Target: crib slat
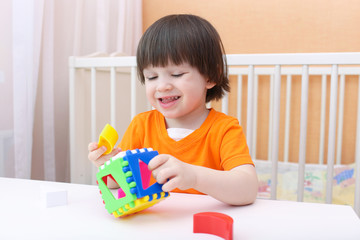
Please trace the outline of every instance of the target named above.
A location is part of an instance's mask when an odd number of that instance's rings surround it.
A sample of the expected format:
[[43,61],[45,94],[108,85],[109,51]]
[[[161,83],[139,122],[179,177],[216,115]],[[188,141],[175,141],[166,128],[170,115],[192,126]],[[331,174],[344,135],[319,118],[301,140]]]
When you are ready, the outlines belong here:
[[[221,111],[226,114],[228,114],[228,105],[229,99],[228,92],[225,92],[223,98],[222,96],[221,102],[222,106],[221,107]],[[229,76],[229,71],[227,76],[228,78]]]
[[[94,68],[91,68],[91,136],[92,142],[97,142],[96,123],[96,113],[97,115],[96,106],[96,68],[92,67]],[[91,174],[91,179],[92,183],[95,183],[97,179],[96,178],[97,168],[96,170],[95,166],[92,166],[91,169],[92,169]]]
[[238,80],[237,97],[237,116],[240,126],[241,124],[241,118],[242,114],[241,116],[242,106],[242,75],[239,74],[238,76]]
[[226,114],[228,114],[228,101],[229,103],[228,97],[229,99],[228,93],[225,93],[222,99],[222,112]]
[[131,67],[131,119],[133,119],[135,117],[136,113],[136,83],[137,79],[136,74],[136,67]]
[[253,127],[253,93],[254,73],[254,67],[253,65],[249,65],[248,70],[248,88],[247,107],[247,119],[246,136],[250,154],[253,159],[253,152],[251,146],[253,135],[252,131]]
[[110,103],[111,107],[110,114],[111,124],[116,130],[116,69],[115,67],[111,67],[110,72],[110,82],[111,80],[110,86],[111,84],[110,91],[111,91],[110,96]]
[[355,158],[355,175],[356,173],[355,180],[356,180],[355,187],[355,191],[354,196],[355,194],[354,205],[354,209],[358,216],[360,217],[360,76],[359,74],[358,87],[358,100],[357,119],[356,139]]
[[284,147],[284,162],[288,162],[289,150],[289,142],[290,124],[290,120],[291,102],[291,90],[292,80],[292,76],[288,74],[287,76],[286,91],[286,101],[285,120],[285,128]]
[[303,65],[302,73],[301,88],[301,98],[300,131],[299,150],[298,173],[298,188],[297,201],[303,201],[304,189],[304,176],[305,172],[306,154],[306,149],[307,127],[308,104],[309,77],[308,72],[308,65]]
[[332,65],[331,81],[330,100],[329,126],[328,141],[327,167],[327,171],[326,194],[326,203],[332,203],[332,186],[333,172],[335,152],[335,144],[336,122],[337,100],[338,78],[338,65]]
[[269,94],[270,97],[269,102],[269,119],[268,142],[268,160],[271,161],[272,143],[272,139],[273,121],[273,107],[274,89],[274,77],[273,73],[271,73],[269,81],[270,81]]
[[281,77],[281,69],[280,65],[276,65],[275,68],[274,87],[273,110],[274,108],[273,121],[273,129],[271,157],[272,164],[271,185],[271,199],[276,199],[277,197],[277,179],[278,161],[279,139],[279,130],[280,108],[280,99]]
[[344,105],[344,99],[345,79],[345,75],[341,74],[343,75],[340,75],[340,79],[339,98],[339,111],[338,115],[337,140],[336,159],[336,164],[341,164],[342,144],[343,135],[343,131]]
[[75,57],[70,57],[69,60],[69,128],[70,156],[70,181],[72,182],[76,182],[77,180],[77,170],[76,165],[77,161],[75,161],[76,157],[76,150],[75,145],[76,143],[75,124],[75,91],[76,71],[74,65],[74,61]]
[[91,141],[96,142],[96,102],[96,70],[95,68],[91,68]]
[[319,154],[319,164],[324,164],[324,152],[325,132],[325,128],[326,108],[326,99],[327,77],[324,73],[322,76],[322,82],[321,87],[322,85],[321,92],[321,104],[320,123],[320,135]]
[[253,137],[252,142],[252,150],[253,154],[252,156],[255,160],[256,158],[256,154],[257,130],[257,123],[258,97],[258,75],[255,75],[254,86],[254,100],[253,107],[254,105],[253,114],[253,128],[252,133]]

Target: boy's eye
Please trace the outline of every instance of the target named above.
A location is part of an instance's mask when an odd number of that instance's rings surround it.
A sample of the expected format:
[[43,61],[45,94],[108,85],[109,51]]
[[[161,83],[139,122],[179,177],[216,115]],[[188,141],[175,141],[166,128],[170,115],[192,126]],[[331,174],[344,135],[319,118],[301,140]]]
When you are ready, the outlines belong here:
[[173,77],[180,77],[184,75],[184,73],[179,73],[181,74],[172,74]]
[[148,80],[154,80],[158,77],[156,76],[150,76],[145,78]]

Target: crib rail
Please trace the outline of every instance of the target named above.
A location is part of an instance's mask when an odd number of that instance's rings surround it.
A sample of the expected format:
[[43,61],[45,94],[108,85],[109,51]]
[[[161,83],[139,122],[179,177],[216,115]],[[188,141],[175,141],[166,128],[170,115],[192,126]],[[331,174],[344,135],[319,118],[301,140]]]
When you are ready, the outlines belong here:
[[[269,124],[268,160],[272,162],[271,185],[271,198],[276,200],[277,186],[277,174],[279,154],[279,134],[281,77],[286,75],[286,101],[285,122],[284,161],[288,161],[289,121],[292,76],[297,75],[301,76],[301,104],[299,146],[298,201],[302,201],[304,192],[304,182],[308,110],[309,76],[319,75],[322,79],[321,112],[319,164],[324,164],[325,121],[326,97],[326,77],[330,76],[330,89],[329,120],[328,125],[326,203],[331,203],[332,197],[333,168],[335,163],[341,163],[344,97],[345,76],[354,75],[358,77],[360,85],[360,53],[321,53],[305,54],[260,54],[226,55],[229,68],[229,75],[238,75],[237,104],[237,117],[241,122],[241,105],[242,81],[247,78],[246,134],[251,156],[256,159],[257,116],[258,82],[259,75],[270,75],[270,94],[269,105],[270,109]],[[71,57],[69,62],[70,70],[70,137],[71,177],[72,181],[81,181],[86,172],[79,174],[79,167],[76,162],[75,133],[75,95],[76,69],[91,68],[91,107],[91,139],[95,140],[99,130],[96,127],[96,73],[98,68],[109,68],[111,73],[111,85],[113,90],[117,82],[115,72],[118,67],[130,67],[131,97],[131,118],[136,114],[136,102],[137,98],[136,87],[136,62],[135,57],[113,57],[85,58]],[[355,157],[356,167],[356,177],[354,209],[360,216],[360,87],[357,102],[358,101]],[[115,92],[111,91],[110,95],[111,101],[111,125],[116,123],[116,109]],[[228,96],[225,96],[222,102],[222,111],[228,113]]]

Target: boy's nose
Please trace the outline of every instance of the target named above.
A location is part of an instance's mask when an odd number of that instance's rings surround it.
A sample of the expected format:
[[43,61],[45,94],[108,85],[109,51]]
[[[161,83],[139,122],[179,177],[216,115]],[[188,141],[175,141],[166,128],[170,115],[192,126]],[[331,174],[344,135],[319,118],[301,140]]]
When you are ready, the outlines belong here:
[[168,80],[164,79],[159,79],[157,87],[157,91],[162,92],[171,90],[173,87],[172,85]]

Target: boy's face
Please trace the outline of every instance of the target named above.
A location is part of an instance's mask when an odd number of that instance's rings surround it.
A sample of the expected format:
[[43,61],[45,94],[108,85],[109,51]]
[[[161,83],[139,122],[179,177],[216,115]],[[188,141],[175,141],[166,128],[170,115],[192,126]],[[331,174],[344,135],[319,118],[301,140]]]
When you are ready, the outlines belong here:
[[195,119],[206,111],[206,91],[216,85],[214,83],[210,83],[204,76],[200,74],[197,68],[191,66],[187,63],[183,63],[179,65],[175,65],[170,63],[165,67],[157,67],[149,66],[144,69],[146,95],[152,106],[163,114],[165,118],[169,119],[184,120],[189,120],[190,117]]

